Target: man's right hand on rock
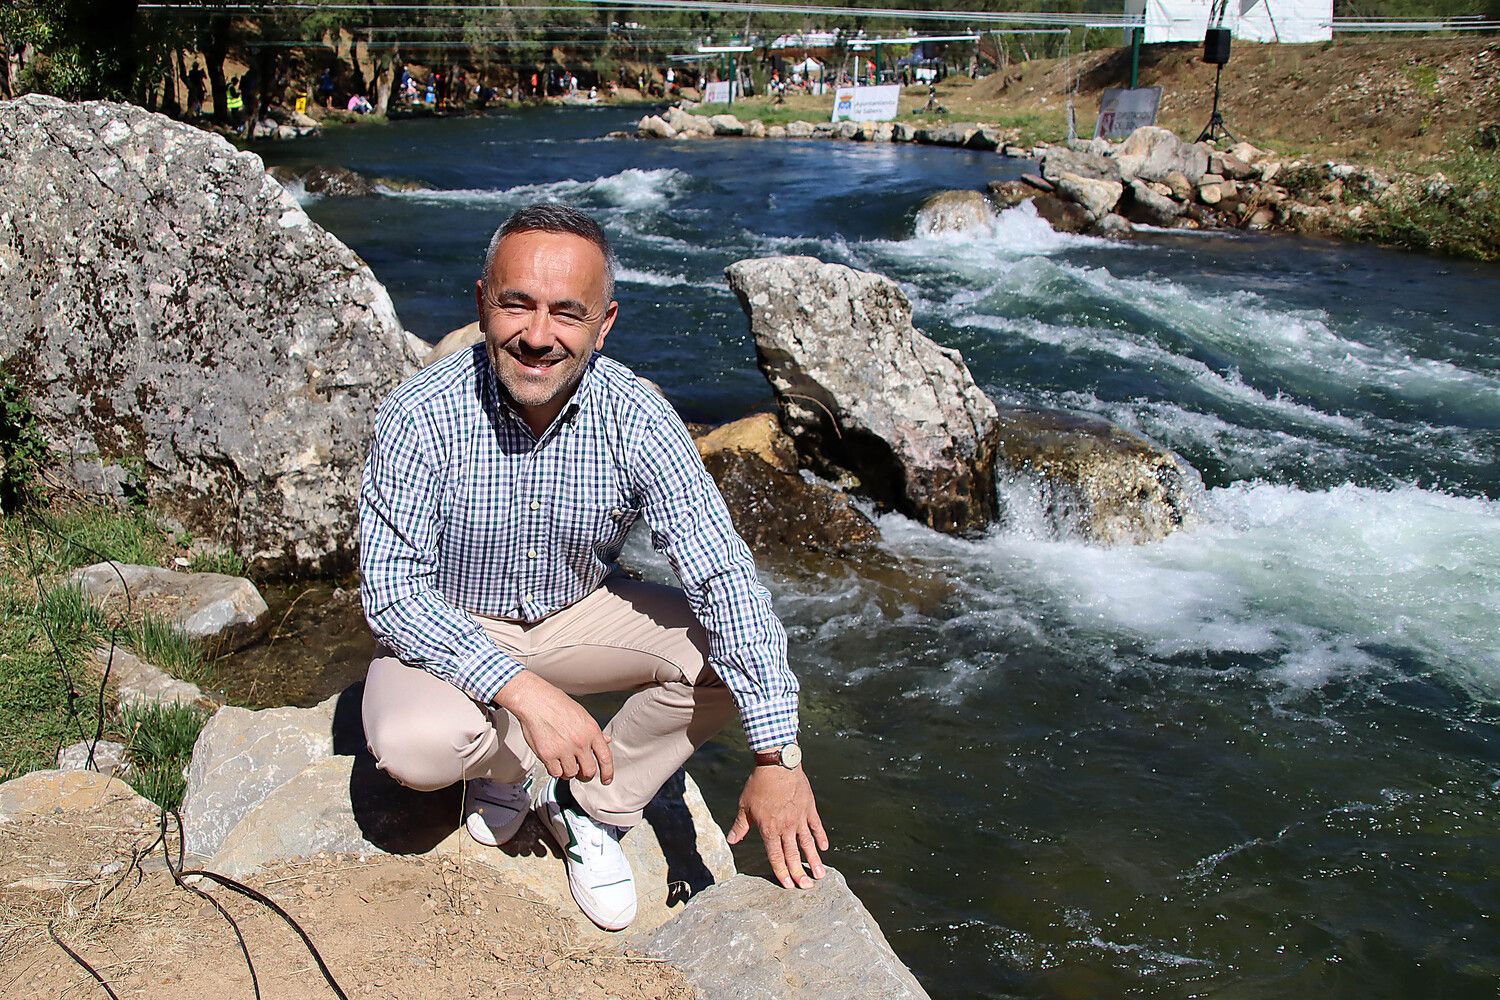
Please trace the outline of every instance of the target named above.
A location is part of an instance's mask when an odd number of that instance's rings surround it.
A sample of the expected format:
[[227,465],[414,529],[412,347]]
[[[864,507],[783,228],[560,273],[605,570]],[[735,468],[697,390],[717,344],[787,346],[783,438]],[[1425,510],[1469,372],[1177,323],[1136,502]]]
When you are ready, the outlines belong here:
[[589,781],[598,776],[602,784],[610,784],[615,774],[609,736],[603,732],[595,720],[578,702],[541,677],[525,669],[505,685],[496,696],[495,704],[511,713],[519,721],[526,741],[552,777]]

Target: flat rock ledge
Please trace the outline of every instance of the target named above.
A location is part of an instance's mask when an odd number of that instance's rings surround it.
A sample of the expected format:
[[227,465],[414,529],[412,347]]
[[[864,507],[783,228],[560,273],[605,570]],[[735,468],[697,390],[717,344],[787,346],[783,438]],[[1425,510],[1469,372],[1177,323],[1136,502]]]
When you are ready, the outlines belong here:
[[[211,869],[237,878],[260,870],[272,862],[313,857],[320,853],[450,855],[485,864],[574,919],[580,932],[591,939],[614,940],[583,917],[571,899],[560,854],[532,817],[514,841],[501,850],[481,847],[461,826],[461,785],[430,794],[405,789],[379,770],[365,749],[360,711],[361,683],[313,708],[221,709],[204,728],[194,749],[182,811],[187,853]],[[731,852],[690,777],[680,772],[648,807],[645,820],[622,841],[636,874],[639,896],[638,928],[651,929],[671,918],[696,893],[735,874]]]
[[833,997],[867,1000],[926,1000],[928,994],[893,952],[877,924],[853,894],[841,874],[830,868],[826,877],[809,890],[787,891],[759,878],[739,874],[699,895],[678,918],[647,935],[636,936],[637,946],[646,954],[665,959],[682,969],[702,1000],[822,1000]]
[[852,479],[860,492],[933,528],[951,534],[981,533],[994,518],[995,406],[976,385],[959,352],[939,345],[912,328],[910,303],[893,280],[804,256],[740,260],[726,269],[728,281],[748,316],[760,366],[777,397],[781,426],[793,439],[803,463],[832,479]]

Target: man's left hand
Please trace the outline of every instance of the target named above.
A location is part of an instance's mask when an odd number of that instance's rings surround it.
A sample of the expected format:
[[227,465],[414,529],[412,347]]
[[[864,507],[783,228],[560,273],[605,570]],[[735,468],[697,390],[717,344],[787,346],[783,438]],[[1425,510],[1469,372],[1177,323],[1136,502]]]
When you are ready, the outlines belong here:
[[[788,769],[778,766],[760,766],[753,769],[740,798],[738,814],[726,838],[730,844],[739,844],[753,824],[760,831],[773,874],[784,888],[809,888],[826,874],[818,852],[828,850],[829,842],[818,814],[812,789],[803,768]],[[804,870],[804,860],[811,873],[810,878]]]

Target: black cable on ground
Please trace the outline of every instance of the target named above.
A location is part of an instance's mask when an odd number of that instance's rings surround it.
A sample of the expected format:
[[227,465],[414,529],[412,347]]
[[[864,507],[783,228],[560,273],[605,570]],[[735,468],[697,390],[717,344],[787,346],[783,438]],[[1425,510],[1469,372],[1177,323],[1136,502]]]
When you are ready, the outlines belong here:
[[159,839],[167,868],[177,886],[193,893],[210,902],[230,925],[234,933],[251,977],[253,990],[256,1000],[261,1000],[258,978],[243,934],[236,920],[218,900],[194,886],[189,885],[183,880],[182,866],[185,848],[181,819],[174,809],[171,813],[177,825],[178,843],[178,862],[173,865],[166,839],[166,821],[168,812],[163,806],[159,815]]
[[[254,889],[226,876],[206,870],[183,870],[185,840],[182,819],[175,809],[170,811],[177,828],[178,856],[174,866],[167,840],[167,809],[160,806],[157,837],[144,849],[132,852],[131,863],[101,899],[106,898],[120,886],[132,871],[140,872],[139,862],[160,843],[165,864],[176,885],[205,899],[223,916],[233,930],[250,974],[256,1000],[261,1000],[258,978],[244,937],[236,920],[219,901],[209,894],[185,882],[187,875],[207,878],[272,910],[298,935],[334,994],[341,1000],[349,1000],[309,936],[297,921],[273,900]],[[26,516],[40,524],[49,533],[109,563],[120,579],[128,615],[132,606],[129,586],[114,559],[64,534],[35,511],[27,509]],[[42,622],[68,689],[68,709],[70,720],[82,724],[75,703],[78,694],[66,662],[44,616]],[[111,629],[109,658],[98,692],[98,721],[95,738],[90,748],[89,763],[94,765],[94,751],[103,734],[106,686],[116,647],[116,629]],[[88,971],[113,1000],[120,999],[95,969],[66,945],[49,923],[49,935],[76,962]],[[31,574],[39,595],[43,591],[29,532],[23,532]]]
[[54,942],[75,962],[91,975],[99,984],[112,1000],[119,1000],[118,996],[106,981],[94,967],[63,942],[56,932],[53,923],[49,922],[48,927],[49,934]]
[[[26,519],[39,525],[43,531],[108,563],[119,578],[128,614],[133,610],[133,603],[128,584],[114,559],[84,543],[65,534],[29,505],[21,509]],[[96,753],[98,744],[103,738],[107,684],[112,667],[115,652],[118,647],[117,628],[111,628],[109,654],[97,694],[97,716],[94,738],[90,741],[86,767],[97,771]],[[47,622],[43,615],[42,622],[68,688],[68,711],[70,719],[79,721],[81,736],[83,732],[76,706],[77,691],[70,672]],[[27,552],[28,566],[40,599],[42,591],[40,576],[32,546],[30,532],[23,532]],[[58,752],[63,748],[59,743]]]

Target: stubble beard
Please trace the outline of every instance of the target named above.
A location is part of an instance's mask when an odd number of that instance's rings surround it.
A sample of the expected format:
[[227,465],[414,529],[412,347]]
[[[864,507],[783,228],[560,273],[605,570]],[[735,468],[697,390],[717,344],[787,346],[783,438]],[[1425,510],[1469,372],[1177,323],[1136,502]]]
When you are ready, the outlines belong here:
[[545,378],[530,376],[519,370],[517,359],[506,350],[486,339],[486,349],[493,368],[506,393],[514,404],[521,407],[542,407],[570,394],[581,380],[593,352],[589,351],[579,355],[565,355],[548,370]]

